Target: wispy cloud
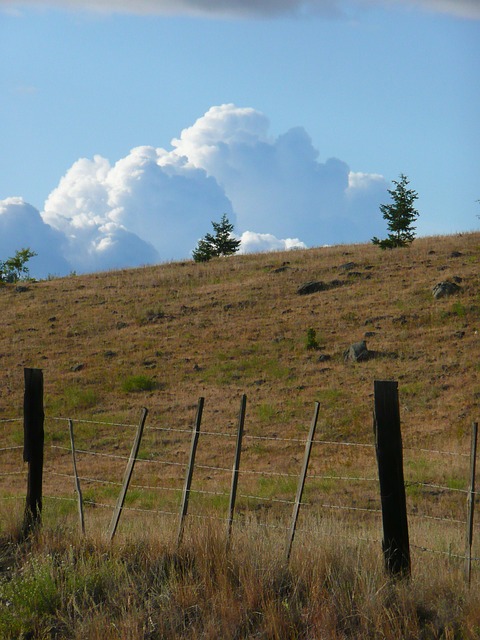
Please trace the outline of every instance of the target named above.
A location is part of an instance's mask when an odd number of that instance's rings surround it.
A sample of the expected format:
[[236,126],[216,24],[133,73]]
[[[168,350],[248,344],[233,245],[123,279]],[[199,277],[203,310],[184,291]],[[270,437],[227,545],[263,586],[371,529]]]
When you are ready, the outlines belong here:
[[22,85],[20,85],[13,88],[13,92],[18,95],[25,96],[32,96],[38,93],[38,88],[34,86]]
[[60,0],[0,0],[0,7],[5,11],[11,12],[23,7],[60,8],[68,10],[78,10],[109,13],[119,13],[143,15],[177,15],[225,18],[272,18],[280,16],[310,16],[337,17],[348,14],[352,11],[358,12],[373,5],[386,7],[395,6],[415,7],[434,12],[438,12],[469,19],[480,19],[480,0],[134,0]]

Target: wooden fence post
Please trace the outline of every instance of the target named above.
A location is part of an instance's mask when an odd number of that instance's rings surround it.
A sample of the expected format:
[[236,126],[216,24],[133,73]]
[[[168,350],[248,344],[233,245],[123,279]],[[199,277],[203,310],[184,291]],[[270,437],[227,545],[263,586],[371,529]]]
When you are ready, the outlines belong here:
[[226,545],[228,551],[230,542],[233,520],[236,499],[240,462],[244,427],[246,408],[247,396],[244,394],[241,399],[237,435],[235,455],[234,463],[232,473],[231,488],[229,506]]
[[187,514],[190,491],[193,476],[196,451],[200,432],[204,403],[204,398],[200,396],[198,403],[194,430],[192,435],[190,455],[185,480],[181,506],[180,511],[180,517],[177,538],[177,549],[182,542],[185,518]]
[[286,562],[288,563],[290,558],[291,550],[295,534],[296,527],[307,472],[316,427],[318,419],[319,409],[320,403],[316,402],[312,421],[305,448],[304,458],[301,473],[299,479],[295,501],[291,525],[286,550]]
[[398,383],[394,381],[374,381],[374,425],[376,449],[380,486],[383,527],[383,549],[386,569],[391,575],[409,577],[411,569],[406,501],[403,468],[403,459],[398,392]]
[[139,423],[134,441],[125,472],[122,487],[119,495],[117,501],[112,518],[108,531],[109,540],[112,541],[116,531],[122,510],[137,457],[140,445],[146,418],[148,414],[148,410],[143,407],[141,419]]
[[83,535],[85,534],[84,512],[83,509],[83,499],[77,467],[76,460],[76,455],[74,439],[73,422],[70,418],[68,421],[71,445],[74,476],[75,483],[75,487],[77,494],[78,504],[80,523],[80,528]]
[[44,418],[43,395],[43,373],[41,369],[24,368],[24,375],[25,386],[24,395],[24,447],[23,458],[28,464],[28,480],[26,502],[23,526],[23,536],[27,536],[37,528],[41,522],[44,450]]
[[467,525],[466,540],[465,579],[468,585],[470,585],[471,579],[471,557],[473,538],[474,509],[475,505],[475,491],[477,446],[478,430],[478,423],[474,422],[472,426],[471,443],[470,468],[470,484],[467,499]]

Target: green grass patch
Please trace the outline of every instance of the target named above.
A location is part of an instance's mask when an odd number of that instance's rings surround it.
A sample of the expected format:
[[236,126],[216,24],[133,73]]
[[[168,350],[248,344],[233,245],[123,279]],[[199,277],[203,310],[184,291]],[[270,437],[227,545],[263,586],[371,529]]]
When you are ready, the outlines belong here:
[[158,388],[158,384],[155,380],[148,376],[144,375],[135,375],[127,378],[123,381],[121,386],[122,390],[126,393],[132,393],[152,391]]
[[223,385],[230,384],[236,381],[242,381],[246,383],[252,382],[256,379],[275,379],[273,380],[287,379],[290,374],[290,369],[282,364],[276,359],[270,358],[255,354],[237,358],[233,356],[228,356],[221,354],[216,358],[216,362],[205,370],[204,377],[207,381]]
[[264,403],[256,406],[255,412],[257,416],[262,422],[266,422],[268,423],[272,421],[277,415],[277,411],[274,406],[269,403]]
[[445,481],[446,485],[449,489],[456,490],[464,490],[467,488],[466,485],[467,484],[465,479],[457,477],[451,476],[447,477]]
[[284,477],[272,476],[267,476],[259,478],[257,485],[257,489],[259,497],[264,498],[292,497],[292,500],[296,493],[298,481],[298,478],[293,476]]
[[65,413],[82,411],[94,408],[100,401],[100,397],[96,390],[77,385],[65,387],[62,391],[60,395],[53,398],[47,395],[45,402],[45,407],[51,413]]
[[465,317],[467,312],[466,308],[461,302],[457,301],[453,303],[451,310],[452,314],[458,316],[459,318],[463,318]]

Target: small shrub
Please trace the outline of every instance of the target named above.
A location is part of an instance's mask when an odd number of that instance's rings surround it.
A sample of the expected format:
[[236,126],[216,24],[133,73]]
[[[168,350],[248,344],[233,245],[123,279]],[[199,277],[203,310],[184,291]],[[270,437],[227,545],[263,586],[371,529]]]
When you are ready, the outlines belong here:
[[147,376],[143,375],[137,375],[135,376],[131,376],[124,380],[122,384],[122,390],[127,393],[130,393],[155,390],[158,386],[157,382],[151,378]]
[[307,329],[307,333],[305,345],[307,350],[318,350],[320,345],[319,344],[317,340],[316,333],[315,329],[311,328]]
[[452,313],[460,318],[461,318],[465,317],[466,313],[466,309],[464,305],[460,302],[456,301],[458,302],[453,303],[452,308]]

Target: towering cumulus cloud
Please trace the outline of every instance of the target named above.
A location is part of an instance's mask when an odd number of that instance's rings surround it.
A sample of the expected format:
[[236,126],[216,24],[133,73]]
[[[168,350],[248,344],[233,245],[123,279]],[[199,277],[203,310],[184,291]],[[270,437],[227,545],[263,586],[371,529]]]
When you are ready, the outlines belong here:
[[191,127],[183,131],[179,139],[173,139],[174,153],[186,158],[190,166],[202,168],[222,186],[234,206],[239,228],[284,237],[294,234],[310,245],[368,239],[378,227],[378,198],[385,193],[385,184],[381,176],[362,174],[362,180],[351,173],[346,163],[334,158],[328,159],[324,164],[318,161],[318,154],[304,128],[294,128],[275,139],[268,138],[268,121],[264,115],[252,109],[227,104],[212,108]]
[[168,152],[150,147],[137,147],[112,167],[106,159],[96,156],[93,160],[81,159],[75,163],[46,201],[43,217],[46,222],[67,236],[70,259],[82,270],[129,266],[188,257],[196,241],[210,224],[211,217],[219,211],[231,214],[231,205],[215,181],[202,170],[185,166],[185,162],[178,158],[170,158]]
[[41,213],[17,197],[0,201],[0,258],[23,246],[28,246],[39,254],[32,262],[32,274],[43,278],[47,273],[64,274],[71,270],[84,272],[189,258],[199,238],[212,229],[210,223],[225,213],[234,224],[243,252],[275,250],[352,241],[364,241],[381,232],[378,206],[387,196],[383,176],[351,171],[345,162],[332,158],[321,163],[307,133],[301,128],[295,128],[276,138],[270,137],[268,118],[257,110],[228,104],[214,107],[174,138],[170,150],[147,146],[137,147],[113,165],[101,156],[76,161],[49,196]]

